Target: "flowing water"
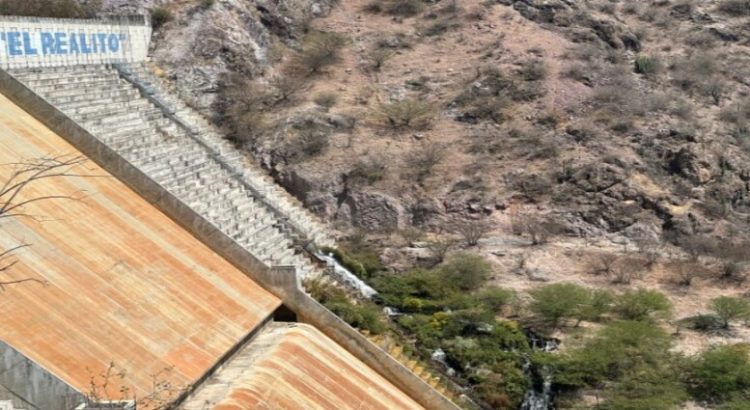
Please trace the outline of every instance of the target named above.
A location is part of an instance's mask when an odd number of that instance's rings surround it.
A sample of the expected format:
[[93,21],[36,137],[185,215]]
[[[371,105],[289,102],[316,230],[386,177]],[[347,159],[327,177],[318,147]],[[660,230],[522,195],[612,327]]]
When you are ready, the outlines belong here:
[[[531,361],[526,357],[523,367],[524,373],[529,380],[531,386],[527,392],[521,405],[520,410],[549,410],[553,409],[552,403],[553,399],[552,382],[552,374],[546,366],[538,367],[532,365]],[[551,352],[557,350],[560,341],[549,338],[543,338],[531,330],[527,330],[526,333],[529,344],[533,351]]]
[[340,282],[355,290],[364,297],[369,299],[378,294],[376,290],[375,290],[343,266],[331,255],[319,251],[314,255],[320,260],[326,263],[331,268],[334,275]]

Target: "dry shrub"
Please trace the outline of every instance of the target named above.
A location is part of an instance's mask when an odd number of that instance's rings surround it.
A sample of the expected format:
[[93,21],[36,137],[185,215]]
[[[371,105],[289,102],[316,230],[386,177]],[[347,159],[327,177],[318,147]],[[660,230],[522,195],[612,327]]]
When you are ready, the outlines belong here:
[[348,174],[348,181],[355,185],[370,185],[383,179],[387,169],[383,158],[373,156],[369,156],[359,160]]
[[422,147],[415,147],[408,155],[406,159],[408,171],[406,176],[413,178],[420,184],[430,175],[434,169],[443,159],[446,153],[446,148],[437,144],[429,144]]
[[529,237],[533,245],[537,245],[546,244],[552,236],[557,235],[565,231],[563,225],[550,218],[544,218],[536,215],[524,214],[513,216],[511,223],[513,232],[518,235],[525,235]]
[[392,49],[381,47],[375,47],[369,51],[367,55],[367,59],[368,67],[377,72],[382,68],[386,61],[392,57],[395,53]]
[[421,12],[424,7],[424,3],[420,0],[373,0],[365,5],[364,10],[371,13],[384,13],[395,16],[402,17],[408,17],[413,16]]
[[628,256],[621,257],[616,260],[611,269],[610,278],[611,283],[616,284],[630,284],[634,279],[641,278],[645,272],[645,265],[642,259],[628,255]]
[[687,91],[694,91],[699,90],[699,87],[705,83],[706,79],[712,78],[716,75],[718,70],[717,59],[719,57],[711,53],[699,52],[677,61],[672,66],[673,74],[672,72],[673,81],[677,86]]
[[667,264],[666,267],[674,276],[676,284],[687,287],[691,286],[695,279],[704,276],[706,269],[702,264],[689,260],[675,260]]
[[413,130],[426,129],[431,125],[435,115],[435,109],[432,103],[410,99],[405,100],[381,104],[376,113],[376,117],[386,126],[394,130],[415,129]]
[[723,13],[731,16],[738,17],[746,16],[750,15],[750,1],[746,0],[721,0],[717,6],[717,10]]
[[325,151],[329,144],[330,129],[319,124],[312,120],[306,120],[294,126],[296,133],[288,142],[284,148],[284,153],[286,158],[293,162],[302,161],[321,154]]
[[485,235],[491,231],[492,227],[490,223],[484,220],[464,220],[460,221],[454,222],[453,229],[455,233],[461,236],[467,246],[476,246]]
[[338,100],[337,94],[330,92],[322,92],[313,97],[313,102],[317,105],[325,109],[326,111],[335,106]]
[[334,64],[340,61],[340,51],[346,43],[346,38],[338,33],[315,31],[308,34],[305,38],[302,51],[294,60],[293,65],[300,73],[308,76],[321,72],[324,68]]
[[0,0],[0,15],[30,16],[39,17],[70,18],[93,18],[101,8],[101,0],[91,1],[82,4],[74,0]]

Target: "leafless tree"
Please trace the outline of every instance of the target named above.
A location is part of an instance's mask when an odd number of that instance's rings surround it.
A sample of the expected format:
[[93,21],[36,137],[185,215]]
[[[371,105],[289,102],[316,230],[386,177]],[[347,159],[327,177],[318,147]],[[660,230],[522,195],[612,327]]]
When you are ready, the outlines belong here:
[[602,275],[610,276],[613,272],[616,259],[615,255],[608,253],[599,253],[592,257],[592,259],[589,264],[589,272],[592,274],[597,276]]
[[443,262],[448,252],[455,246],[457,242],[456,238],[452,237],[442,237],[428,242],[428,248],[430,251],[434,265],[437,265]]
[[[83,156],[63,155],[55,157],[46,157],[1,165],[12,167],[13,170],[10,175],[0,187],[0,223],[7,218],[28,218],[38,221],[42,220],[39,216],[31,214],[25,210],[27,206],[40,201],[61,199],[70,200],[78,200],[83,196],[69,195],[47,195],[27,197],[21,194],[36,182],[53,178],[76,177],[88,177],[85,175],[79,174],[74,171],[88,160]],[[0,275],[9,271],[19,262],[14,257],[17,251],[30,246],[29,244],[22,244],[6,250],[0,250]],[[32,278],[23,278],[12,280],[0,280],[0,291],[5,290],[7,286],[28,282],[47,283],[43,280]]]
[[5,166],[11,166],[15,169],[0,188],[0,219],[15,217],[28,217],[39,221],[39,217],[25,212],[24,207],[33,203],[48,200],[62,199],[69,200],[82,199],[73,195],[51,195],[23,198],[21,194],[34,183],[39,181],[53,178],[76,177],[88,177],[74,171],[88,160],[82,156],[75,156],[65,155],[55,157],[46,157],[15,163],[5,164]]
[[273,105],[277,105],[283,103],[292,101],[293,97],[299,92],[304,89],[305,85],[304,79],[298,76],[291,74],[282,74],[271,79],[270,83],[277,92],[275,102],[274,100]]
[[462,221],[458,221],[454,223],[454,231],[462,236],[466,245],[472,247],[478,245],[479,241],[491,230],[491,226],[488,221],[480,220],[464,220]]
[[719,262],[719,279],[739,283],[744,282],[747,278],[747,264],[750,259],[750,243],[726,243],[717,249],[715,256]]
[[563,227],[558,223],[550,219],[541,218],[537,216],[524,214],[525,215],[518,215],[512,219],[512,231],[517,234],[526,234],[531,240],[533,245],[539,245],[547,243],[550,237],[563,231]]
[[[13,258],[15,252],[23,248],[30,246],[29,244],[23,244],[1,252],[0,253],[0,275],[7,271],[8,271],[18,263],[17,259]],[[35,278],[21,278],[23,279],[9,280],[4,280],[0,279],[0,291],[4,291],[7,286],[28,282],[34,282],[42,284],[46,284],[46,282]]]
[[[170,410],[175,408],[174,401],[186,388],[175,386],[169,379],[169,374],[173,371],[174,367],[167,367],[151,375],[151,382],[150,391],[144,396],[139,398],[130,389],[126,371],[118,366],[112,361],[99,375],[90,375],[89,390],[85,395],[84,399],[88,408],[104,408],[111,409],[120,407],[112,407],[113,403],[124,403],[129,401],[135,404],[135,408],[147,408],[155,410]],[[115,391],[118,399],[112,398]]]
[[408,174],[416,180],[420,184],[424,183],[425,179],[432,174],[432,172],[437,165],[442,161],[446,154],[446,149],[444,146],[437,144],[427,144],[427,145],[413,149],[409,154],[407,158],[408,162]]
[[630,256],[625,256],[617,259],[611,267],[610,282],[614,284],[630,284],[634,279],[642,277],[645,267],[643,260]]
[[677,285],[688,287],[691,286],[694,280],[695,279],[703,275],[706,269],[702,264],[693,261],[689,259],[678,259],[670,262],[667,267],[670,271],[674,273]]

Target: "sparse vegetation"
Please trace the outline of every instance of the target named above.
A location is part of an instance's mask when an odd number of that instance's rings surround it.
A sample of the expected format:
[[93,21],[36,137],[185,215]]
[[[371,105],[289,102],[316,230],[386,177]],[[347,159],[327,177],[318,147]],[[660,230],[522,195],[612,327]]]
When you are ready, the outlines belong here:
[[431,125],[434,118],[435,112],[434,106],[428,102],[419,101],[417,100],[408,99],[406,100],[398,101],[381,104],[378,109],[376,115],[384,125],[394,130],[406,130],[410,129],[419,130],[427,128]]
[[[378,302],[397,311],[390,322],[426,361],[440,348],[447,364],[431,362],[467,388],[467,394],[488,408],[517,408],[529,386],[541,387],[544,374],[552,374],[555,408],[578,408],[596,400],[595,409],[674,409],[688,402],[719,409],[743,403],[744,391],[715,401],[699,394],[693,366],[702,358],[678,355],[698,337],[745,337],[742,285],[749,273],[747,216],[750,212],[747,165],[750,161],[750,104],[746,90],[746,1],[594,2],[514,2],[476,5],[451,1],[373,0],[366,7],[368,24],[351,23],[343,12],[311,26],[310,36],[321,35],[314,27],[335,27],[354,42],[316,70],[299,63],[311,40],[302,38],[299,57],[290,47],[273,72],[286,74],[288,65],[303,87],[279,87],[255,109],[269,125],[266,133],[244,144],[283,174],[311,175],[308,198],[326,198],[322,214],[347,229],[356,193],[374,190],[390,198],[380,211],[386,220],[399,218],[398,228],[369,235],[373,251],[359,257],[347,249],[337,257],[380,292]],[[308,112],[315,116],[315,128],[332,137],[330,146],[314,144],[300,155],[280,149],[306,133]],[[482,268],[455,268],[458,250],[483,252],[499,263],[487,275]],[[527,340],[538,336],[561,335],[561,352],[533,351]],[[304,160],[330,153],[332,171],[328,180]],[[296,99],[306,84],[315,90],[337,90],[336,107],[320,94]],[[350,142],[341,143],[340,111],[360,120],[346,130]],[[685,303],[700,303],[705,312],[679,318]],[[387,265],[372,270],[353,262],[361,257]]]
[[660,317],[665,317],[669,315],[672,307],[671,304],[665,295],[657,291],[642,289],[638,289],[633,291],[627,291],[619,297],[615,306],[615,310],[624,320],[636,320],[641,321],[654,319]]
[[440,145],[434,144],[429,144],[423,147],[418,147],[413,150],[407,159],[408,176],[413,177],[418,183],[422,184],[428,176],[430,176],[436,166],[442,161],[446,154],[446,149]]
[[346,44],[346,40],[341,34],[330,32],[315,31],[308,34],[305,38],[302,51],[296,58],[294,65],[298,71],[308,76],[320,73],[325,68],[340,61],[340,54],[342,47]]
[[635,69],[636,73],[646,75],[653,75],[659,70],[660,66],[659,62],[655,58],[647,56],[641,55],[635,58]]
[[319,106],[326,110],[326,111],[336,105],[338,98],[336,94],[331,92],[323,92],[315,96],[313,101]]
[[480,240],[489,233],[492,227],[489,222],[482,220],[467,220],[465,221],[459,221],[454,223],[454,229],[463,239],[465,244],[470,247],[477,246]]
[[425,4],[420,0],[373,0],[366,5],[365,10],[374,13],[384,13],[395,16],[406,17],[414,16],[423,10]]
[[165,24],[171,21],[174,17],[172,12],[169,8],[160,6],[155,8],[151,10],[151,22],[154,29],[159,29]]
[[718,10],[723,13],[734,16],[745,16],[750,15],[750,3],[746,0],[721,0],[718,5]]
[[730,321],[737,319],[750,319],[750,301],[742,298],[722,296],[712,300],[712,308],[714,311],[723,322],[723,328],[729,328]]
[[101,0],[87,2],[82,4],[75,0],[0,0],[0,15],[32,16],[39,17],[68,18],[91,18],[101,9]]

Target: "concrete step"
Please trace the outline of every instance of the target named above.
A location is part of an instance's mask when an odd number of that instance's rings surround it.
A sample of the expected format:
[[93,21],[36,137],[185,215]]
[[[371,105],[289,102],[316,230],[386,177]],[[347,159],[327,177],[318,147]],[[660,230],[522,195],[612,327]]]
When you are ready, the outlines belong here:
[[140,97],[139,91],[135,89],[124,87],[103,91],[101,90],[94,95],[84,93],[80,93],[76,95],[55,95],[45,96],[45,99],[53,103],[60,109],[64,111],[70,109],[86,106],[97,106],[103,104],[135,100]]
[[44,94],[53,94],[64,93],[74,91],[86,90],[90,92],[95,91],[108,89],[122,85],[121,80],[117,79],[114,80],[106,78],[102,79],[83,82],[71,82],[51,84],[34,84],[33,87],[36,92]]
[[106,70],[102,70],[100,71],[87,71],[62,75],[60,73],[44,71],[45,72],[19,72],[14,75],[16,78],[28,84],[30,83],[36,85],[42,84],[45,85],[58,84],[74,82],[84,82],[93,80],[104,79],[119,80],[120,78],[117,73]]

